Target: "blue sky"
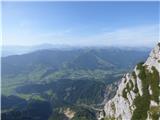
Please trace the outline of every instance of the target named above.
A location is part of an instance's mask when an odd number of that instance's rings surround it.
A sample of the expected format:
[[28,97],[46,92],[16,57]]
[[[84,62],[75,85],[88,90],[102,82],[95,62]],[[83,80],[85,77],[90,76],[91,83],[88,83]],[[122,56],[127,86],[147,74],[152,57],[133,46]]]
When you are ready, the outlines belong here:
[[158,40],[159,34],[159,8],[160,7],[158,2],[2,2],[2,21],[3,45],[36,45],[45,43],[56,44],[76,45],[87,46],[125,46],[151,46],[155,44]]

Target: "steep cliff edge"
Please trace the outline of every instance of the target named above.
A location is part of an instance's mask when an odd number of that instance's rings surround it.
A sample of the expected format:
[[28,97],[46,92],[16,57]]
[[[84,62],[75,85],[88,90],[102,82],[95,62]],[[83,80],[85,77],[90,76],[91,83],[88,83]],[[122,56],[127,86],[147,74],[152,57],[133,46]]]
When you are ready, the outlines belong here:
[[158,43],[158,44],[151,52],[148,58],[145,63],[139,63],[134,69],[132,73],[128,73],[123,77],[116,94],[114,98],[107,102],[104,107],[104,114],[100,115],[99,119],[109,120],[113,119],[120,120],[147,120],[145,119],[152,120],[156,120],[160,119],[160,106],[159,102],[160,98],[160,43]]

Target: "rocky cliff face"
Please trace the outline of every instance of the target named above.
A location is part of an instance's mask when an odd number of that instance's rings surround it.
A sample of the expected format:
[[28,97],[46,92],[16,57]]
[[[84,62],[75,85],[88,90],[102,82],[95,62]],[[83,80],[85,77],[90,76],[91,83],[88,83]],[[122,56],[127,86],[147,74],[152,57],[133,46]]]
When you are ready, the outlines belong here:
[[160,98],[160,42],[151,52],[146,62],[144,63],[139,63],[134,69],[132,73],[128,73],[123,77],[116,94],[115,97],[105,104],[104,110],[104,114],[103,114],[98,118],[101,119],[106,119],[127,120],[147,120],[145,119],[152,120],[150,119],[156,120],[160,119],[160,106],[159,102]]

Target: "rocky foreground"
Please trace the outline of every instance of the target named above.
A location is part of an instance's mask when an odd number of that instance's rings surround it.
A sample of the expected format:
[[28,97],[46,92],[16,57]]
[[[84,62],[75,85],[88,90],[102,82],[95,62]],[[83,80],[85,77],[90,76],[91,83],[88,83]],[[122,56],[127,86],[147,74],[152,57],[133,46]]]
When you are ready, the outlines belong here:
[[139,63],[134,69],[132,73],[128,73],[123,77],[116,94],[114,98],[107,102],[104,107],[104,112],[101,112],[99,118],[97,119],[102,120],[110,120],[114,119],[119,120],[159,120],[160,118],[160,103],[159,105],[160,97],[160,43],[158,43],[156,47],[152,50],[148,58],[145,63]]

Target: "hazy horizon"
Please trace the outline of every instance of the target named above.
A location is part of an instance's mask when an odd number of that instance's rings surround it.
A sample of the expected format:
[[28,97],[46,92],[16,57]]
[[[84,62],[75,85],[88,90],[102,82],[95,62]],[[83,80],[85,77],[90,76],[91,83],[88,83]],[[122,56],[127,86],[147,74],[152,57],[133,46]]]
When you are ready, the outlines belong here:
[[153,47],[159,40],[159,2],[114,2],[109,2],[104,2],[2,2],[2,24],[3,46],[34,46],[46,44],[56,45],[79,46],[99,46],[136,47]]
[[79,48],[86,48],[84,47],[93,48],[91,47],[96,48],[96,47],[99,48],[106,48],[104,47],[109,48],[149,48],[150,49],[154,47],[158,42],[155,42],[157,43],[153,43],[155,44],[151,46],[145,46],[141,45],[137,46],[131,46],[123,45],[119,46],[115,45],[109,45],[111,46],[107,45],[109,46],[105,45],[75,45],[61,44],[56,44],[46,43],[31,45],[2,45],[3,48],[10,47],[27,47],[25,48],[29,47],[33,47],[34,49],[34,47],[43,46],[41,47],[46,46],[46,47],[49,46],[54,48],[55,47],[60,47],[58,48],[64,47],[68,47],[68,48],[72,47]]

